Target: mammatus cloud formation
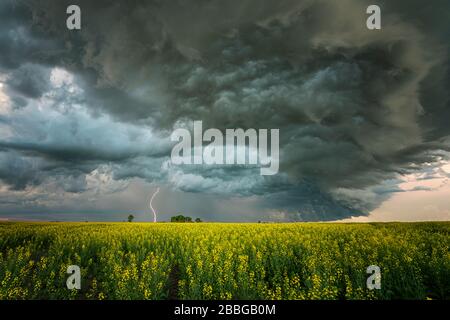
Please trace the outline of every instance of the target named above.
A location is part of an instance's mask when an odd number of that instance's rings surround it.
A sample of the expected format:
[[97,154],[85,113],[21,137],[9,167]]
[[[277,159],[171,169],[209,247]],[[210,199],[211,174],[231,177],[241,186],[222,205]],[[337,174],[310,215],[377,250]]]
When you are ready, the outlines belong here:
[[[398,190],[399,175],[416,172],[445,158],[450,148],[449,50],[449,1],[434,1],[430,6],[420,1],[377,1],[382,9],[382,30],[372,32],[365,27],[366,9],[373,1],[348,0],[338,1],[131,1],[3,1],[0,5],[0,173],[3,208],[49,208],[75,194],[104,195],[126,189],[129,181],[137,178],[175,190],[228,197],[258,198],[258,207],[280,212],[283,220],[334,220],[368,213]],[[193,120],[202,120],[204,127],[227,128],[280,128],[280,173],[275,176],[260,176],[257,168],[218,166],[174,166],[170,164],[170,133],[176,127],[190,127]],[[66,7],[76,3],[82,8],[82,31],[70,31],[65,27]]]

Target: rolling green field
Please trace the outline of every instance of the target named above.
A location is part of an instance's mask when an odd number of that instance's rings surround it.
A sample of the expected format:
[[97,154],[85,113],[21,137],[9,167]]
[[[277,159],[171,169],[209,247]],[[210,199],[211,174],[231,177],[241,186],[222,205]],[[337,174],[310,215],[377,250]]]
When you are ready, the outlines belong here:
[[[165,223],[34,223],[6,222],[0,224],[0,299],[450,299],[450,222],[423,223],[320,224],[316,223],[275,224]],[[368,265],[378,265],[381,269],[381,290],[369,290],[366,285]],[[69,265],[78,265],[81,269],[81,290],[67,289],[66,281],[69,276],[66,272]]]

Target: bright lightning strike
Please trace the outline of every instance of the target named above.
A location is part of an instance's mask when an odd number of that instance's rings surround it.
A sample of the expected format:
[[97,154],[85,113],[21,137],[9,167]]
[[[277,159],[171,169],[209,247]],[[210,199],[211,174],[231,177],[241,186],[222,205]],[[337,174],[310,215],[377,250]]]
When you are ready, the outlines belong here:
[[153,222],[157,222],[157,217],[156,212],[153,207],[152,204],[152,202],[155,197],[158,193],[160,189],[159,186],[156,191],[153,194],[150,200],[149,204],[151,211],[152,209],[153,215]]

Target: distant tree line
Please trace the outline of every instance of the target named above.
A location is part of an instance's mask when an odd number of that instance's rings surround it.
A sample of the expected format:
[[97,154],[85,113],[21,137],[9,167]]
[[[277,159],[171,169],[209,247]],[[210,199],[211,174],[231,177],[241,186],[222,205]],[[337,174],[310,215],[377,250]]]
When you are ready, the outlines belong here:
[[[197,218],[193,221],[191,217],[187,216],[179,215],[175,216],[172,216],[170,221],[173,222],[194,222],[198,223],[203,222],[200,218]],[[128,223],[129,222],[131,222],[135,219],[134,215],[130,214],[127,218]]]
[[[178,215],[176,216],[172,216],[170,221],[173,222],[193,222],[192,218],[188,216]],[[197,222],[198,223],[203,221],[199,218],[197,218],[196,217],[195,222]]]

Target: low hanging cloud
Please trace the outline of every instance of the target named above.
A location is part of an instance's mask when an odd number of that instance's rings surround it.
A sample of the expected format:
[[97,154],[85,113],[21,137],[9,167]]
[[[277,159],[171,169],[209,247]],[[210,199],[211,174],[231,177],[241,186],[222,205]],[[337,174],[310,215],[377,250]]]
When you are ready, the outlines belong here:
[[[369,31],[365,25],[368,1],[217,1],[135,1],[131,3],[112,1],[41,1],[4,1],[0,6],[0,77],[7,100],[0,109],[0,180],[14,191],[35,188],[51,181],[67,193],[87,193],[89,176],[101,167],[117,183],[137,178],[186,192],[212,193],[228,197],[258,197],[261,207],[283,213],[284,220],[332,220],[367,214],[396,192],[399,175],[422,170],[427,165],[446,157],[445,150],[449,150],[450,118],[448,49],[450,30],[446,13],[450,7],[447,1],[437,1],[428,7],[419,1],[379,2],[382,9],[382,31]],[[168,138],[173,129],[200,119],[205,128],[280,128],[280,173],[272,177],[261,177],[257,169],[222,166],[171,166],[169,160],[171,144]],[[70,4],[78,4],[82,10],[82,31],[70,31],[65,28],[65,9]]]

